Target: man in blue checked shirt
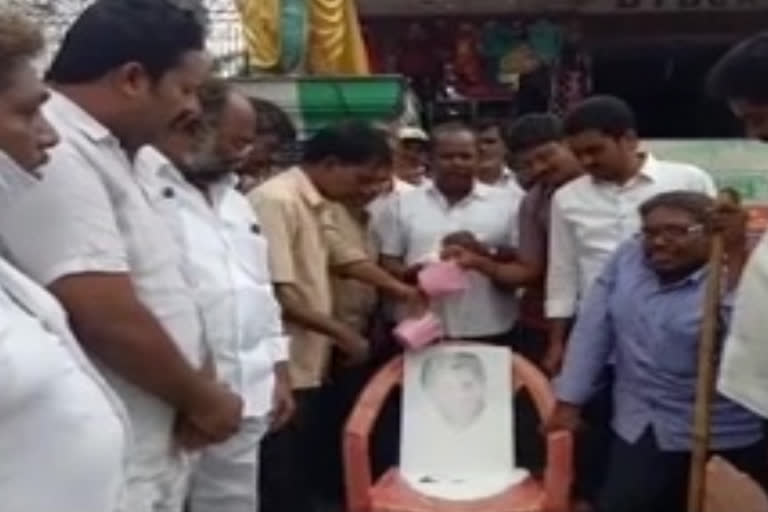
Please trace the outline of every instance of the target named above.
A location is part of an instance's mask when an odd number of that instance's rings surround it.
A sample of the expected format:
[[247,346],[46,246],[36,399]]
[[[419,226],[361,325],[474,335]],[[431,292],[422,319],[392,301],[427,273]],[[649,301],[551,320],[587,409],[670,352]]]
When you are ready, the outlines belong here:
[[[563,370],[555,385],[559,402],[548,424],[551,430],[579,428],[580,407],[590,399],[602,368],[614,353],[616,358],[614,395],[613,436],[607,478],[596,501],[597,512],[680,512],[684,510],[690,460],[697,370],[697,355],[708,270],[707,263],[713,225],[723,229],[727,258],[727,282],[721,302],[721,335],[728,331],[733,295],[746,256],[745,215],[736,207],[721,207],[713,223],[714,202],[707,196],[692,192],[669,192],[654,197],[641,206],[642,233],[619,248],[589,294],[569,340]],[[711,449],[760,482],[765,482],[768,463],[760,418],[718,394],[713,397]]]

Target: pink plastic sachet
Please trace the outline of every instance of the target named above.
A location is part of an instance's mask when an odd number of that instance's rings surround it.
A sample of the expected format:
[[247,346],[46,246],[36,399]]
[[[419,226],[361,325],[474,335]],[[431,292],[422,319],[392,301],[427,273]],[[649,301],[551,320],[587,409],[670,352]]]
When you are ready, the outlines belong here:
[[468,288],[467,273],[454,262],[450,261],[444,261],[429,264],[422,269],[418,276],[419,284],[422,290],[430,297],[440,297],[457,293],[464,291]]
[[434,313],[428,312],[420,318],[411,318],[403,320],[394,330],[393,333],[400,343],[409,349],[419,349],[428,345],[443,336],[443,331],[441,323]]

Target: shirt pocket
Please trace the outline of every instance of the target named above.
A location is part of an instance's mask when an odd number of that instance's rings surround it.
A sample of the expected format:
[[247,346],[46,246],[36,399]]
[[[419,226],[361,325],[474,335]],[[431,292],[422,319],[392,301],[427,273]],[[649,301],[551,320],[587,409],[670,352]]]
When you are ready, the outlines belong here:
[[271,281],[268,264],[268,247],[266,238],[258,232],[259,226],[255,225],[247,227],[238,225],[227,225],[227,242],[230,246],[235,256],[236,261],[240,268],[259,284],[269,284]]
[[676,377],[687,378],[696,378],[698,363],[698,348],[701,330],[701,316],[698,304],[689,308],[674,308],[669,310],[675,314],[669,314],[660,325],[659,331],[655,337],[658,341],[654,342],[654,355],[658,365],[664,372]]

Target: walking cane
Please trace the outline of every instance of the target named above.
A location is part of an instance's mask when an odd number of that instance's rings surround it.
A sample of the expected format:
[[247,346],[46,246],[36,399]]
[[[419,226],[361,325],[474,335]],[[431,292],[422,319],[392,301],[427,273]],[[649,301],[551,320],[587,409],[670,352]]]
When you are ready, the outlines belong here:
[[703,318],[698,351],[698,368],[693,433],[693,446],[690,469],[690,477],[688,493],[688,512],[702,512],[705,494],[706,463],[709,450],[710,432],[710,413],[712,397],[714,390],[714,361],[718,324],[723,252],[723,235],[716,231],[712,237],[709,261],[709,269],[706,292],[703,304]]

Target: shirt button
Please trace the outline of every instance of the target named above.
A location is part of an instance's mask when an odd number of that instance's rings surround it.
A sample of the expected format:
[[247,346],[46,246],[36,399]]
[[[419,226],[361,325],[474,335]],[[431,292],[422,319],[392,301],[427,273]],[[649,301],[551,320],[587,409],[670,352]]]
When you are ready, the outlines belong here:
[[170,199],[174,197],[175,193],[174,189],[170,187],[167,187],[163,189],[162,193],[164,198]]

